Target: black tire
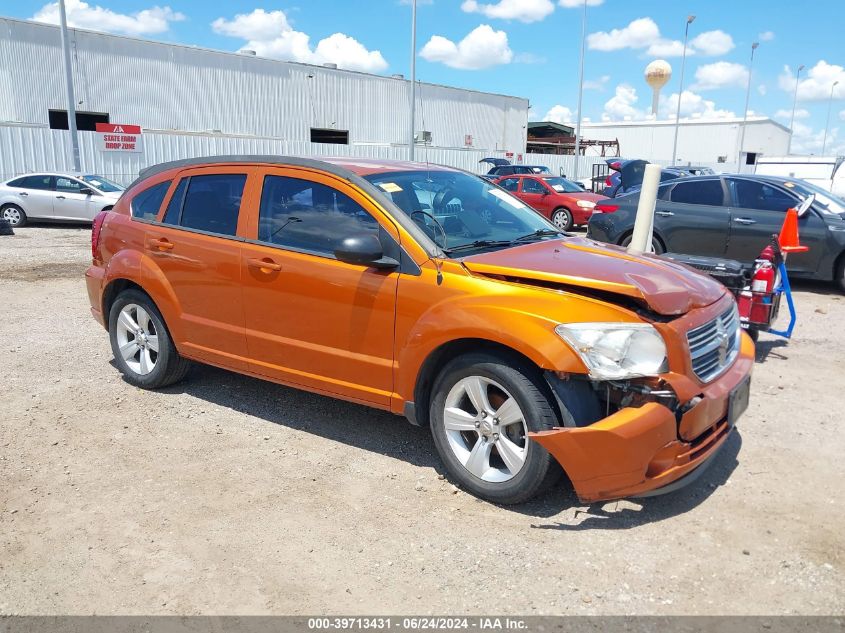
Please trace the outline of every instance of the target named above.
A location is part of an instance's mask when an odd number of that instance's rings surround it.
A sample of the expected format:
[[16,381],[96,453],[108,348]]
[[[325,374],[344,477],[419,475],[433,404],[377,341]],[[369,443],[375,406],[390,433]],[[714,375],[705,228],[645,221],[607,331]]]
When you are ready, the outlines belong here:
[[13,236],[14,232],[12,227],[8,220],[0,218],[0,236]]
[[837,266],[836,273],[835,281],[838,287],[841,292],[845,293],[845,255],[840,257],[840,260]]
[[19,228],[25,226],[27,223],[27,217],[22,208],[14,204],[5,204],[0,211],[0,218],[7,220],[13,228]]
[[753,327],[749,327],[749,328],[745,330],[755,344],[758,342],[759,336],[759,331],[757,328]]
[[[664,253],[665,249],[660,239],[653,235],[652,238],[652,247],[654,254],[660,255]],[[621,241],[619,245],[623,247],[628,247],[632,240],[632,233],[625,236]]]
[[563,231],[570,231],[573,225],[573,220],[571,212],[567,209],[563,207],[554,210],[551,216],[552,223],[559,229]]
[[[180,356],[174,345],[160,312],[152,300],[145,293],[131,288],[118,295],[109,312],[109,336],[116,364],[128,383],[146,389],[156,389],[171,385],[184,378],[190,367],[190,362]],[[125,306],[141,306],[148,315],[154,329],[149,330],[158,337],[158,349],[152,371],[143,375],[131,368],[120,352],[120,346],[118,340],[118,319]]]
[[[520,407],[528,432],[546,430],[561,425],[551,403],[552,395],[538,371],[518,359],[484,353],[474,353],[457,358],[446,366],[435,381],[430,406],[431,427],[435,445],[452,480],[473,495],[498,504],[515,504],[524,502],[544,491],[560,477],[562,469],[546,450],[538,444],[524,438],[525,458],[521,469],[507,481],[495,482],[486,481],[471,473],[459,460],[450,444],[444,422],[446,402],[449,392],[464,378],[479,377],[489,379],[502,386]],[[496,452],[491,454],[488,463],[501,459]],[[492,400],[496,387],[492,386],[488,396]],[[499,449],[493,444],[491,451]]]

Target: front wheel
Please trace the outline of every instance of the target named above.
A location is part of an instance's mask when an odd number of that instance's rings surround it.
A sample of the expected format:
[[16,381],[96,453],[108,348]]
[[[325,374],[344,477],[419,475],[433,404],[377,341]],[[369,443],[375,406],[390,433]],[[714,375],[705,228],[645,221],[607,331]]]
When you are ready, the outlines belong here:
[[25,226],[27,219],[25,212],[18,205],[10,204],[3,207],[1,217],[9,222],[10,225],[14,228],[19,228]]
[[569,231],[573,225],[573,220],[571,214],[568,209],[560,208],[554,211],[551,218],[553,224],[562,231]]
[[[660,241],[656,237],[652,236],[652,252],[659,255],[664,253],[664,249]],[[633,235],[631,234],[625,237],[620,243],[619,245],[626,248],[631,245]]]
[[528,439],[528,432],[547,430],[559,425],[540,375],[529,368],[503,358],[485,354],[472,354],[456,359],[445,368],[435,383],[431,403],[430,417],[434,442],[448,472],[460,486],[475,495],[495,503],[514,504],[526,501],[554,483],[562,470],[544,448]]
[[840,291],[845,293],[845,256],[842,256],[840,261],[837,267],[836,276],[835,280],[837,284]]

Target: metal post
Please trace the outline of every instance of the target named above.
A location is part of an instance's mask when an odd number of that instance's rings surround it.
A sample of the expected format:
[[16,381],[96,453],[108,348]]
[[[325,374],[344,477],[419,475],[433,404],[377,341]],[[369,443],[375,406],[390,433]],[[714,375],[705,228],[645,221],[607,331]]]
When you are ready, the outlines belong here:
[[687,47],[689,27],[696,17],[695,15],[689,15],[686,22],[682,63],[680,75],[680,85],[678,95],[678,101],[676,111],[676,119],[673,144],[672,158],[671,165],[675,166],[679,131],[679,123],[684,80],[685,62]]
[[62,45],[64,62],[67,94],[67,105],[68,127],[70,135],[71,145],[71,156],[74,172],[81,173],[81,169],[80,154],[76,121],[76,116],[75,101],[72,70],[72,65],[66,15],[65,0],[59,0],[61,41]]
[[660,166],[650,162],[645,167],[639,198],[632,237],[628,248],[629,252],[638,254],[642,253],[653,252],[653,222],[657,196],[662,170]]
[[582,103],[584,76],[585,43],[586,37],[587,9],[587,0],[584,0],[583,8],[581,41],[579,81],[577,111],[576,132],[574,154],[573,179],[577,180],[579,176],[579,167],[581,132],[582,109]]
[[839,81],[834,81],[832,85],[829,99],[827,115],[825,130],[823,139],[823,143],[821,155],[824,156],[826,149],[826,144],[830,122],[831,110],[834,92],[835,87],[839,84]]
[[416,0],[412,0],[412,15],[411,38],[411,61],[410,94],[410,119],[409,142],[409,160],[414,162],[415,154],[415,125],[416,61],[416,10],[417,4]]
[[747,120],[747,115],[749,103],[752,80],[754,53],[759,45],[759,42],[753,42],[751,49],[751,58],[749,68],[749,73],[745,105],[743,115],[743,119],[739,149],[737,172],[741,171],[742,158]]
[[805,67],[803,64],[798,67],[796,74],[796,87],[795,85],[793,104],[790,122],[790,136],[788,146],[788,150],[787,155],[791,154],[791,147],[792,139],[794,132],[794,121],[796,109],[798,88],[800,73]]

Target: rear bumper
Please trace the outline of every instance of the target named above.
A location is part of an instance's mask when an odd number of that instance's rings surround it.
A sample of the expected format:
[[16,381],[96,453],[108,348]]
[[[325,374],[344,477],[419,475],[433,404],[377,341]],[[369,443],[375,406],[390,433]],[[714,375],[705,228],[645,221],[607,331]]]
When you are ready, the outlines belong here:
[[85,277],[91,312],[96,321],[105,328],[107,327],[102,310],[103,303],[102,299],[105,271],[103,267],[92,265],[86,270]]
[[[729,371],[700,390],[697,404],[679,416],[663,404],[650,402],[638,407],[627,407],[587,427],[561,428],[530,434],[531,438],[547,449],[566,471],[580,500],[590,502],[670,492],[679,487],[682,478],[686,484],[694,472],[716,455],[732,431],[727,419],[729,394],[750,375],[753,365],[753,343],[744,336],[740,354]],[[696,435],[691,439],[682,439],[691,436],[683,430],[696,428]]]

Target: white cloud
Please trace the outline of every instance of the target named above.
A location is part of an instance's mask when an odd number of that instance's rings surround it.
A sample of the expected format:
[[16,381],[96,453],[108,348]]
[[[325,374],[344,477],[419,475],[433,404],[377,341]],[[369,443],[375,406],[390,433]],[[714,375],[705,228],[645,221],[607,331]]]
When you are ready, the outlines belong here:
[[767,84],[759,84],[757,88],[758,93],[762,96],[766,96],[768,89],[766,85]]
[[720,30],[714,30],[701,33],[690,41],[690,45],[694,49],[696,53],[707,56],[717,56],[724,55],[735,47],[734,41],[730,35]]
[[[676,40],[659,39],[650,45],[645,54],[651,57],[679,57],[683,55],[683,42]],[[688,46],[687,55],[691,55],[696,52]]]
[[479,3],[475,0],[465,0],[461,5],[462,12],[471,13],[480,13],[488,18],[495,19],[518,20],[522,22],[529,23],[543,20],[554,11],[554,4],[549,0],[500,0],[496,3],[488,4]]
[[720,61],[710,64],[699,66],[695,73],[696,82],[691,88],[695,90],[709,90],[737,86],[746,86],[749,75],[748,70],[744,65],[731,62]]
[[248,14],[238,14],[232,19],[218,18],[211,24],[214,31],[221,34],[246,40],[246,44],[241,48],[253,50],[261,56],[314,64],[335,63],[341,68],[370,72],[381,72],[389,66],[380,51],[370,51],[362,44],[355,39],[342,33],[336,33],[319,41],[315,49],[311,48],[309,36],[305,33],[294,30],[290,24],[285,13],[281,10],[267,11],[263,9],[256,9]]
[[[119,33],[134,36],[163,33],[168,30],[171,22],[185,20],[185,15],[174,11],[168,6],[162,7],[156,6],[130,14],[123,14],[98,6],[93,6],[81,0],[67,0],[66,7],[68,26],[108,32]],[[58,1],[44,5],[31,19],[56,25],[60,22]]]
[[514,55],[508,44],[507,34],[503,31],[497,31],[488,25],[482,23],[457,43],[438,35],[433,35],[420,52],[420,56],[429,61],[442,63],[453,68],[464,69],[482,69],[497,65],[510,63],[513,59]]
[[616,87],[614,96],[607,101],[604,106],[604,111],[602,115],[602,120],[606,121],[631,120],[637,120],[645,118],[645,112],[637,108],[638,97],[636,89],[632,86],[628,84],[621,84]]
[[[834,99],[845,99],[845,68],[839,65],[829,64],[824,60],[820,60],[807,72],[805,77],[798,82],[798,99],[802,101],[820,101],[830,99],[831,90],[835,81],[839,82],[833,93]],[[794,92],[796,85],[796,79],[794,71],[788,66],[784,66],[784,70],[778,78],[778,84],[780,88],[788,92]]]
[[844,121],[845,121],[845,109],[839,112],[839,118]]
[[[582,8],[584,3],[583,0],[559,0],[559,5],[564,8]],[[587,0],[587,6],[598,6],[603,4],[604,0]]]
[[545,115],[542,120],[549,121],[561,124],[573,123],[576,117],[574,112],[569,108],[559,104],[552,107]]
[[[794,125],[792,145],[792,149],[793,153],[802,154],[810,154],[821,155],[825,135],[825,131],[823,127],[819,130],[815,130],[806,124],[796,121]],[[836,127],[831,127],[827,135],[827,140],[824,154],[829,155],[840,155],[845,154],[845,140],[839,136],[840,128]]]
[[775,33],[772,31],[765,31],[758,34],[758,40],[762,42],[766,42],[771,41],[775,39]]
[[[690,90],[686,90],[682,92],[680,114],[681,118],[705,119],[724,118],[731,118],[735,116],[734,112],[717,108],[714,101],[706,99],[700,95]],[[659,113],[662,118],[674,119],[677,110],[678,100],[678,94],[673,92],[670,96],[660,98]]]
[[[781,109],[774,112],[773,118],[788,121],[792,115],[792,111],[788,109]],[[810,114],[808,110],[801,108],[795,109],[795,119],[806,119],[810,117]]]
[[660,37],[659,27],[651,18],[640,18],[632,21],[627,26],[620,29],[613,29],[609,32],[597,32],[587,35],[587,45],[591,50],[612,51],[628,48],[638,49],[647,47]]
[[594,90],[601,91],[605,90],[606,86],[610,79],[610,75],[604,75],[596,79],[588,80],[583,81],[583,88],[586,90]]

